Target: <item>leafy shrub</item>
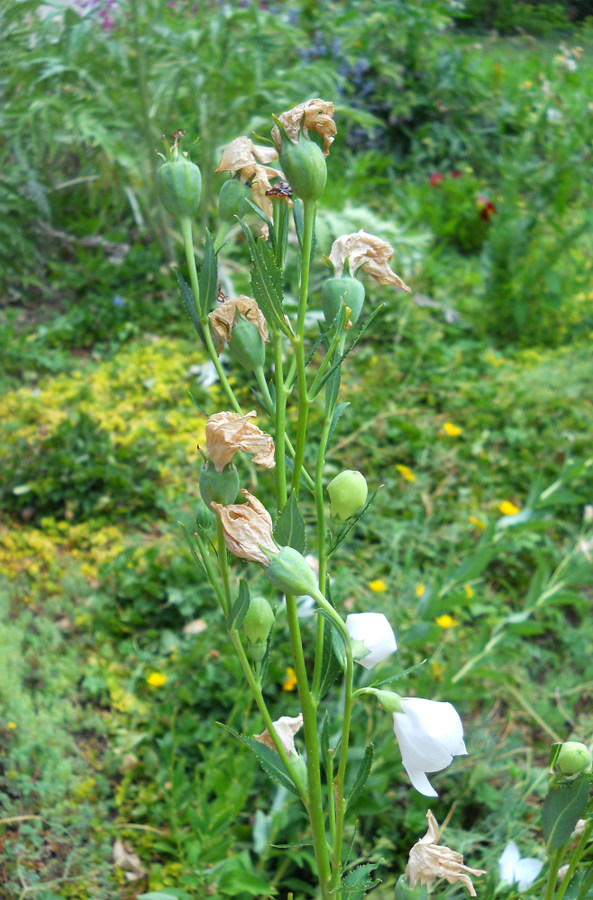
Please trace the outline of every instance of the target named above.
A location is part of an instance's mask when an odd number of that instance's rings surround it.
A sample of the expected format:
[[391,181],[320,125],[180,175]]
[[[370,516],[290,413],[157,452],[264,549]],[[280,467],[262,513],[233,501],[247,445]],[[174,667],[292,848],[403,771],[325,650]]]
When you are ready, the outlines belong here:
[[488,234],[492,217],[496,215],[496,208],[490,197],[471,170],[458,171],[454,170],[447,173],[432,173],[420,190],[420,208],[418,212],[420,219],[428,223],[437,239],[450,243],[463,252],[470,253],[480,250]]

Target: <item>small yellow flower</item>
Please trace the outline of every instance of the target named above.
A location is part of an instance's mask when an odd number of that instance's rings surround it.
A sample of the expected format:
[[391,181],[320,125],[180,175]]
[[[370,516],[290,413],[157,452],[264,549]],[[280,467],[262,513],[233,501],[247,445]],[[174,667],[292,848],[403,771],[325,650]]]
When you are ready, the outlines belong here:
[[15,722],[11,721],[7,722],[7,727],[9,730],[13,730],[17,727]]
[[445,422],[443,426],[443,430],[447,436],[452,437],[458,437],[462,432],[462,428],[459,426],[451,422]]
[[443,629],[447,629],[452,628],[457,626],[457,621],[453,619],[449,614],[445,614],[436,618],[436,623]]
[[499,504],[498,508],[502,515],[508,516],[512,516],[517,514],[520,510],[520,508],[510,501],[504,500]]
[[435,660],[431,660],[431,668],[433,676],[438,680],[442,680],[442,678],[445,672],[446,667],[442,664]]
[[167,680],[167,676],[163,673],[158,672],[154,671],[146,679],[147,683],[154,687],[160,687],[164,685]]
[[469,517],[469,522],[477,528],[482,529],[486,529],[486,523],[481,519],[477,516],[473,515]]
[[369,582],[369,587],[373,592],[378,593],[382,593],[387,591],[387,586],[385,582],[381,579],[377,579]]
[[425,591],[425,585],[421,583],[416,586],[415,592],[416,596],[420,598],[424,595]]
[[297,680],[295,672],[292,667],[286,667],[287,679],[283,682],[282,687],[284,691],[292,691],[297,684]]
[[417,477],[411,469],[407,465],[399,464],[395,466],[397,470],[405,480],[411,483],[416,481]]
[[467,599],[472,599],[474,595],[474,591],[471,585],[467,584],[465,585],[464,586],[464,591]]

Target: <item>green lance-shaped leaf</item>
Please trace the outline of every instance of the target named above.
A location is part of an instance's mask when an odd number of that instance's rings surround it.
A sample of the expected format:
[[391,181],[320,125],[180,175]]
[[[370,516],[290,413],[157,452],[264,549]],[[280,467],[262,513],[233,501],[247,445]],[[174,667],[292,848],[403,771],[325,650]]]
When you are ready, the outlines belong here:
[[360,865],[353,869],[344,877],[340,886],[340,893],[349,895],[350,900],[363,900],[365,892],[373,888],[381,883],[381,879],[373,879],[370,877],[372,873],[382,862],[378,862],[371,862]]
[[205,315],[214,308],[218,292],[218,277],[217,260],[212,239],[209,231],[206,229],[206,238],[202,265],[199,272],[198,279],[200,291],[200,297],[201,315]]
[[250,602],[250,595],[248,585],[244,579],[240,579],[239,586],[239,593],[237,598],[230,611],[227,622],[228,629],[235,628],[239,628],[241,625],[249,608]]
[[589,795],[589,781],[584,775],[573,781],[551,789],[544,801],[542,812],[543,833],[547,852],[551,854],[561,847],[563,843],[569,839],[579,819],[584,817]]
[[181,298],[194,327],[203,342],[204,336],[194,298],[191,288],[183,278],[177,268],[176,272]]
[[252,233],[248,226],[241,222],[241,226],[247,239],[253,266],[251,277],[251,282],[254,296],[270,328],[275,331],[280,331],[290,336],[290,330],[285,318],[283,305],[282,273],[276,262],[272,249],[261,239],[256,242]]
[[371,769],[374,753],[374,746],[371,742],[365,749],[364,756],[358,769],[354,783],[347,797],[347,809],[353,804],[360,795],[364,788]]
[[298,796],[299,792],[285,770],[279,755],[273,750],[266,745],[259,742],[254,739],[241,735],[226,726],[225,727],[239,740],[253,751],[257,757],[260,764],[268,776],[275,782],[283,786],[293,793]]
[[278,516],[274,530],[274,538],[279,545],[292,547],[302,554],[306,548],[306,535],[304,519],[298,505],[295,495],[292,493]]

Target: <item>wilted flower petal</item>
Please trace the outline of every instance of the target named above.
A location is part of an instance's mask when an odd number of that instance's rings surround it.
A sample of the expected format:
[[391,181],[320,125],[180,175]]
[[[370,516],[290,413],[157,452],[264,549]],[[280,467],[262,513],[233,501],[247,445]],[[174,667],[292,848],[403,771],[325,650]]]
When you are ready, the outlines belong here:
[[[333,119],[334,111],[334,103],[317,98],[299,104],[290,110],[283,112],[278,118],[284,129],[287,136],[293,143],[297,143],[302,121],[303,132],[306,138],[309,130],[315,131],[323,137],[324,144],[323,149],[324,156],[328,156],[330,147],[337,132],[337,128]],[[279,153],[281,152],[281,137],[279,128],[275,125],[272,131],[272,136]]]
[[206,425],[206,455],[213,463],[217,472],[221,473],[227,464],[231,463],[236,453],[240,450],[254,455],[253,461],[265,468],[273,468],[275,464],[274,454],[275,450],[273,440],[271,436],[261,430],[249,420],[257,416],[254,410],[244,416],[230,411],[225,411],[210,416]]
[[[225,149],[216,173],[227,171],[233,175],[239,171],[242,183],[250,182],[254,200],[268,218],[272,218],[273,210],[272,198],[265,195],[271,188],[270,178],[281,177],[282,173],[278,170],[266,164],[277,158],[278,154],[275,148],[255,145],[248,137],[239,137],[230,143]],[[267,226],[263,226],[265,230],[267,238]]]
[[519,891],[527,889],[537,878],[543,866],[543,862],[536,858],[521,858],[517,844],[513,841],[509,841],[499,861],[499,872],[501,881],[508,884],[517,884]]
[[221,519],[226,547],[235,556],[267,566],[271,563],[261,546],[275,554],[278,553],[278,548],[272,537],[273,523],[270,515],[261,502],[243,488],[242,493],[247,502],[242,504],[233,504],[226,506],[212,502],[211,507]]
[[362,642],[369,652],[356,661],[369,670],[397,650],[396,639],[390,624],[385,615],[373,612],[356,614],[349,614],[346,619],[346,626],[352,642]]
[[463,858],[461,854],[447,847],[438,845],[439,835],[438,825],[431,811],[427,810],[428,828],[427,834],[412,847],[405,873],[412,889],[419,883],[422,887],[439,878],[444,878],[450,884],[461,883],[468,891],[471,897],[477,896],[470,875],[478,876],[485,874],[485,870],[476,870],[463,865]]
[[404,767],[414,787],[425,796],[438,796],[425,774],[439,771],[447,767],[456,755],[467,755],[467,750],[463,738],[463,726],[458,713],[450,703],[418,698],[404,698],[401,703],[402,711],[393,713],[394,729],[400,748]]
[[[285,716],[278,719],[273,724],[279,739],[289,755],[298,756],[294,742],[294,736],[303,724],[303,717],[301,713],[296,717],[289,717]],[[255,739],[274,750],[276,749],[268,730],[266,729],[260,735],[254,735]]]
[[393,256],[393,249],[389,243],[360,229],[359,232],[341,236],[334,241],[329,258],[334,267],[336,277],[341,278],[346,259],[349,260],[349,273],[353,276],[360,267],[369,275],[382,284],[391,284],[411,294],[411,289],[391,269],[389,265]]
[[237,323],[237,314],[256,326],[264,342],[269,342],[268,330],[265,319],[255,299],[243,295],[229,299],[218,305],[208,316],[210,323],[211,329],[217,340],[217,354],[221,353],[225,343],[230,341],[233,329]]

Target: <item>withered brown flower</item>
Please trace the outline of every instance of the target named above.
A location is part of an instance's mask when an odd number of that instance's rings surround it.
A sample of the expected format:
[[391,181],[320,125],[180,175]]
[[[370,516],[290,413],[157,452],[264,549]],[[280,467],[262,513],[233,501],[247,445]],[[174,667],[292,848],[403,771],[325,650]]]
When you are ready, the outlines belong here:
[[225,149],[216,173],[228,171],[232,175],[240,172],[240,179],[243,183],[250,182],[254,201],[262,210],[267,217],[272,218],[273,208],[272,198],[266,196],[266,192],[271,189],[270,179],[283,175],[280,171],[267,164],[273,160],[278,158],[278,154],[275,148],[256,145],[247,137],[239,137],[231,142]]
[[271,563],[268,556],[261,547],[277,554],[278,548],[272,537],[273,523],[270,515],[261,502],[243,488],[242,493],[247,502],[225,506],[212,501],[211,507],[221,520],[226,548],[235,556],[267,566]]
[[268,330],[265,319],[255,299],[243,295],[229,299],[218,305],[208,316],[210,323],[211,329],[217,340],[216,350],[219,355],[225,343],[230,341],[233,329],[237,323],[237,314],[256,325],[260,335],[265,343],[269,342]]
[[476,870],[463,865],[463,858],[461,854],[445,846],[439,846],[438,841],[440,836],[438,825],[431,811],[427,810],[428,828],[426,835],[417,842],[410,851],[408,863],[405,870],[405,876],[413,890],[418,883],[422,886],[429,884],[439,878],[444,878],[449,884],[460,882],[473,898],[477,895],[469,875],[479,876],[485,874],[485,870]]
[[[289,755],[298,756],[294,742],[294,736],[303,724],[303,717],[302,713],[295,717],[284,716],[273,722],[274,727],[280,741]],[[276,748],[267,728],[260,735],[253,735],[256,740],[275,750]]]
[[213,463],[217,472],[221,473],[227,464],[231,463],[236,453],[240,450],[254,455],[253,461],[264,468],[273,468],[275,464],[274,453],[275,449],[272,437],[258,428],[251,420],[256,417],[256,411],[251,411],[244,416],[230,411],[223,411],[209,417],[206,427],[206,455]]
[[381,284],[390,284],[411,294],[411,290],[400,277],[393,272],[389,265],[392,259],[394,251],[389,242],[361,230],[359,232],[341,236],[334,241],[329,258],[334,267],[336,277],[341,277],[346,260],[348,258],[350,275],[354,275],[359,267]]
[[[309,130],[315,131],[321,135],[324,143],[323,150],[324,156],[329,155],[329,150],[337,132],[336,124],[333,119],[334,111],[334,104],[319,98],[315,98],[304,102],[287,111],[283,112],[278,118],[288,137],[293,143],[297,143],[299,131],[302,122],[303,132],[306,137]],[[281,138],[280,131],[276,125],[272,128],[272,137],[279,154],[281,151]]]

